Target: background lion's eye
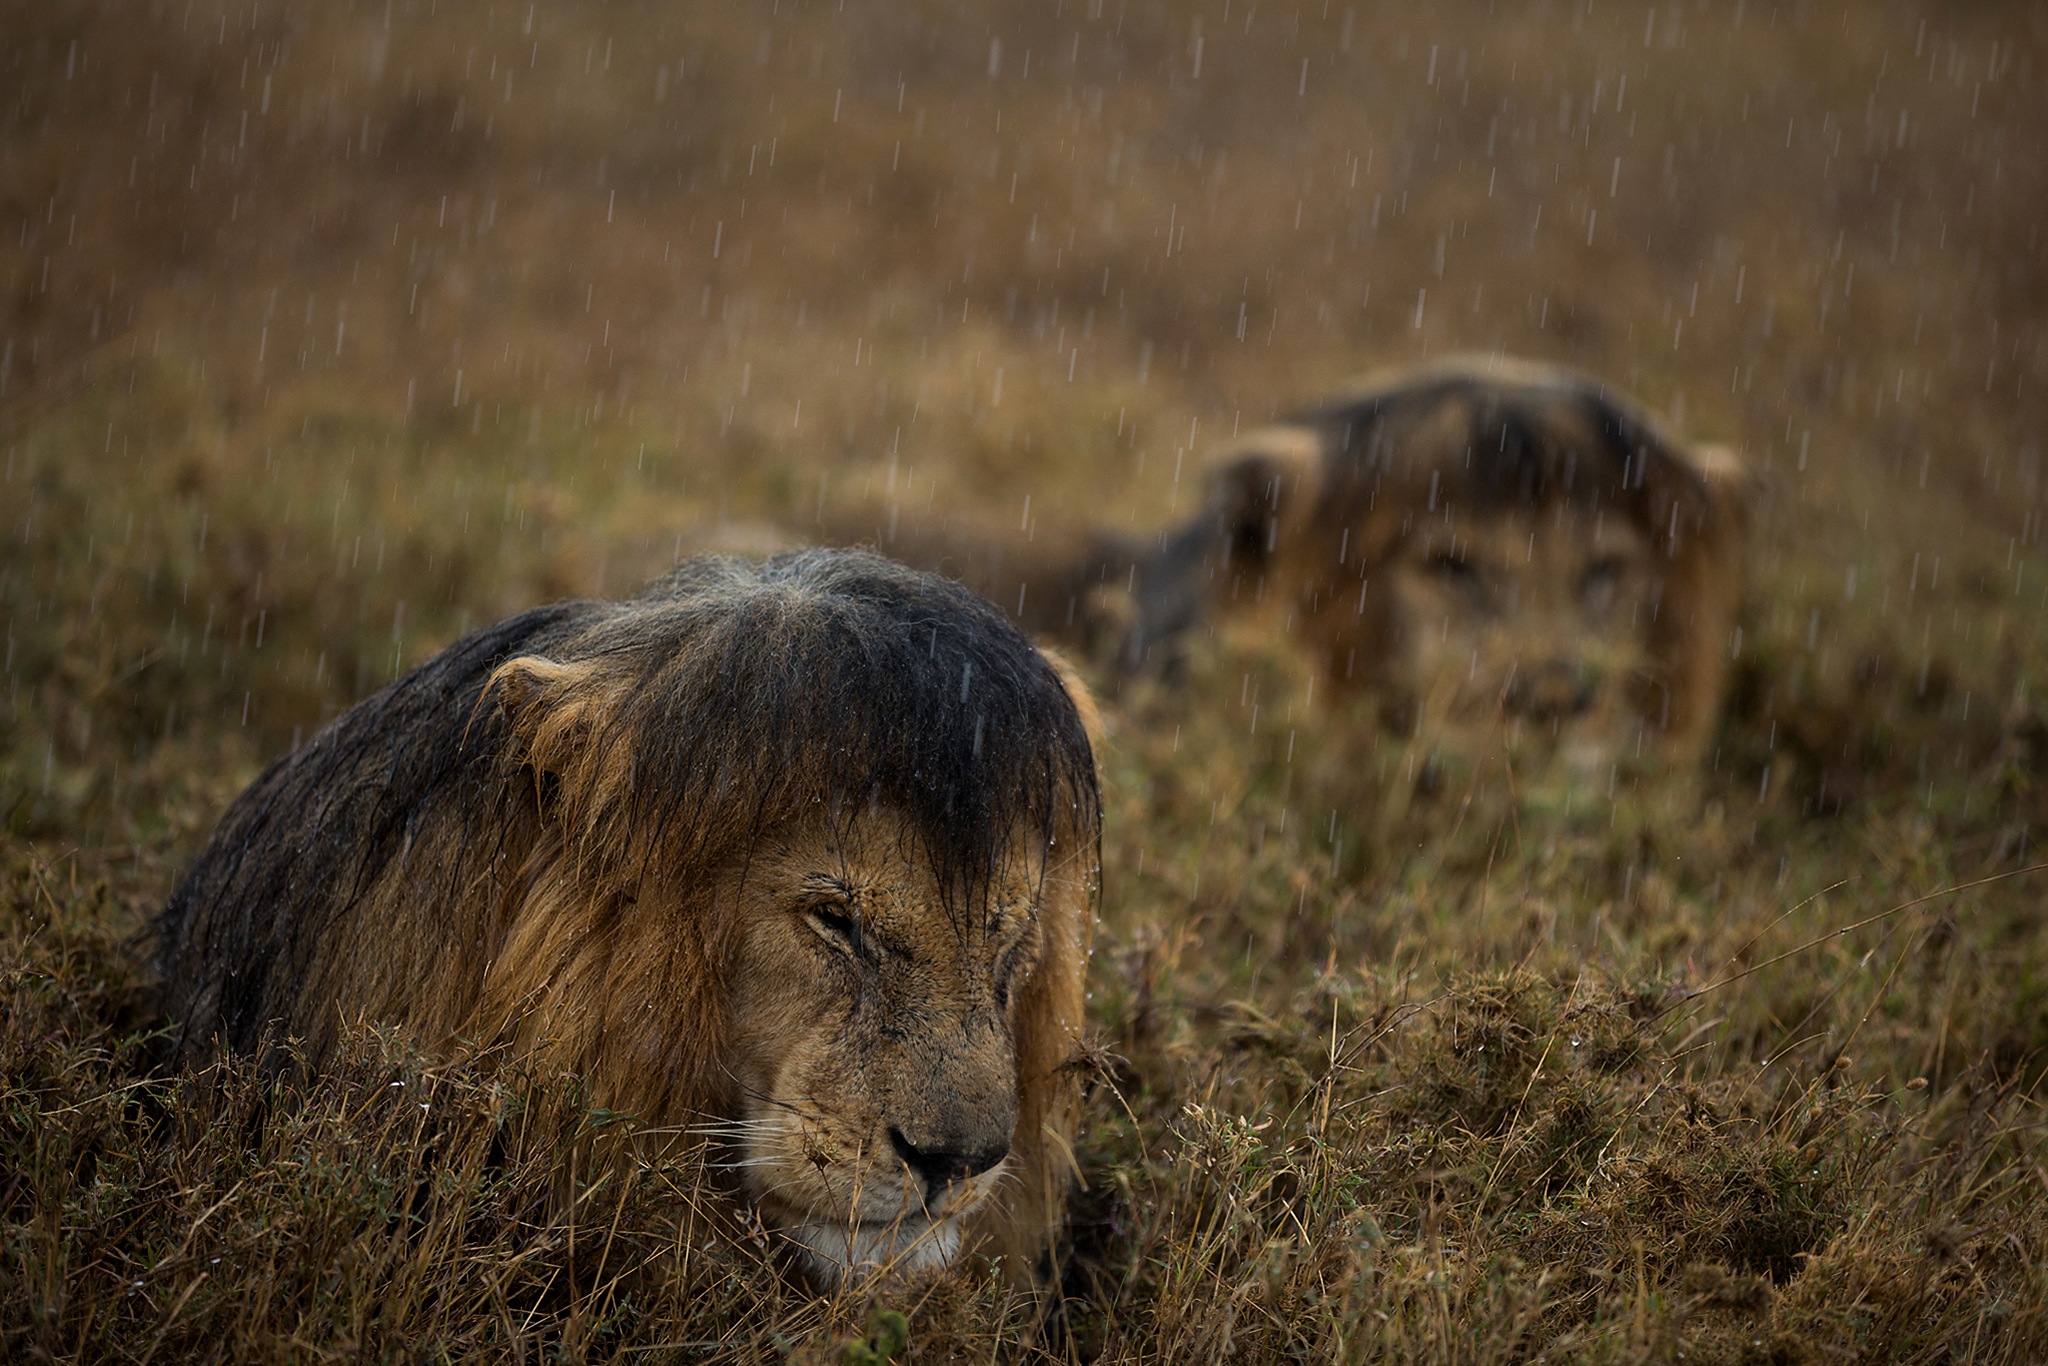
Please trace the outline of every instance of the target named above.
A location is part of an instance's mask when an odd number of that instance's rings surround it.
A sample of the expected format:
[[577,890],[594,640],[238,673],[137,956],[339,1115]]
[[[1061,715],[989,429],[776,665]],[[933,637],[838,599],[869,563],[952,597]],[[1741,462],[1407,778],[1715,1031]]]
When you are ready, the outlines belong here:
[[1480,567],[1463,552],[1453,549],[1431,551],[1424,562],[1424,571],[1446,589],[1459,595],[1469,610],[1485,612],[1493,609],[1493,591]]
[[1597,613],[1604,612],[1614,601],[1626,571],[1626,563],[1618,556],[1603,556],[1593,561],[1586,570],[1581,580],[1580,591],[1581,600],[1590,611]]
[[1476,580],[1477,574],[1469,560],[1462,555],[1448,551],[1439,551],[1431,554],[1426,562],[1429,572],[1452,582],[1469,583]]
[[848,950],[858,952],[861,946],[861,938],[858,925],[845,911],[843,907],[829,905],[808,907],[804,913],[815,929],[829,940],[835,940]]

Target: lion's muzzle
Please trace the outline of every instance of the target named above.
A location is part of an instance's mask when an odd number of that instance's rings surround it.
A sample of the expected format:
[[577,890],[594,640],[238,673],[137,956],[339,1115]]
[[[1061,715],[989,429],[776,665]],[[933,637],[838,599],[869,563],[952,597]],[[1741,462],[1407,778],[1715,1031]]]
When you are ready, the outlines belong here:
[[1502,694],[1502,709],[1507,714],[1545,722],[1571,719],[1585,714],[1592,708],[1597,696],[1598,682],[1597,671],[1583,661],[1552,659],[1530,668],[1517,671]]
[[921,1184],[925,1208],[934,1212],[956,1202],[977,1178],[999,1166],[1009,1154],[1017,1117],[1014,1052],[1003,1024],[990,1013],[971,1011],[954,1029],[940,1031],[925,1045],[893,1058],[893,1080],[884,1123],[890,1148],[911,1177]]

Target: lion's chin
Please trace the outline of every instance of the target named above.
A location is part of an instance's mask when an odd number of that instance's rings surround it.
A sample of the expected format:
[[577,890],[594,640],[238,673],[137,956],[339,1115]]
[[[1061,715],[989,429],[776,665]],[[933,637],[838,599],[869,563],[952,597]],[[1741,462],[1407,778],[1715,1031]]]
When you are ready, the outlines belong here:
[[[1000,1161],[973,1179],[953,1186],[933,1209],[908,1190],[880,1190],[868,1172],[868,1191],[845,1171],[829,1169],[845,1181],[822,1182],[812,1192],[759,1192],[754,1197],[767,1224],[792,1242],[807,1280],[825,1290],[838,1290],[864,1282],[922,1280],[950,1267],[965,1245],[965,1225],[1008,1176],[1010,1162]],[[826,1171],[808,1168],[804,1175],[822,1179]]]
[[938,1209],[880,1210],[897,1202],[874,1199],[867,1210],[830,1212],[769,1199],[762,1210],[797,1250],[804,1274],[815,1284],[829,1290],[875,1281],[900,1282],[920,1280],[947,1269],[964,1250],[966,1221],[986,1203],[1006,1175],[1005,1162],[954,1188]]
[[818,1284],[832,1290],[878,1278],[893,1281],[918,1280],[944,1270],[958,1255],[962,1246],[962,1215],[935,1220],[911,1215],[884,1223],[807,1221],[787,1228],[784,1233],[797,1247],[805,1273]]

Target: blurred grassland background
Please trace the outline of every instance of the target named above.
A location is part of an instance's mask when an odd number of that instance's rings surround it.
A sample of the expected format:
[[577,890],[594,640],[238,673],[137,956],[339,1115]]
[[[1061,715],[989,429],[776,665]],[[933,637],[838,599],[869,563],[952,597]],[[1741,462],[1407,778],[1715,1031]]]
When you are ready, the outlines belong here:
[[[2033,1360],[2048,1350],[2048,1217],[2037,1098],[2048,1026],[2041,862],[2048,826],[2046,415],[2048,12],[2041,4],[1565,3],[838,4],[104,3],[17,5],[0,20],[0,613],[6,625],[0,756],[5,1007],[0,1026],[0,1354],[12,1359],[271,1359],[366,1355],[609,1358],[633,1348],[831,1357],[862,1307],[791,1298],[738,1233],[697,1248],[703,1172],[661,1164],[559,1216],[528,1197],[555,1167],[504,1156],[507,1128],[572,1136],[617,1123],[554,1082],[451,1071],[376,1038],[331,1082],[147,1080],[134,933],[235,791],[270,757],[467,629],[553,596],[625,593],[685,552],[793,545],[819,528],[922,512],[985,528],[1019,558],[1052,554],[1090,525],[1149,535],[1194,507],[1205,451],[1372,368],[1476,348],[1577,364],[1630,389],[1680,431],[1739,450],[1761,485],[1730,713],[1697,794],[1524,813],[1489,774],[1412,847],[1375,844],[1368,711],[1308,703],[1303,665],[1261,625],[1222,631],[1177,690],[1101,677],[1112,728],[1084,1191],[1055,1329],[1034,1337],[995,1284],[962,1279],[909,1304],[917,1360],[1016,1347],[1107,1359]],[[417,1085],[425,1119],[386,1097],[385,1076]]]

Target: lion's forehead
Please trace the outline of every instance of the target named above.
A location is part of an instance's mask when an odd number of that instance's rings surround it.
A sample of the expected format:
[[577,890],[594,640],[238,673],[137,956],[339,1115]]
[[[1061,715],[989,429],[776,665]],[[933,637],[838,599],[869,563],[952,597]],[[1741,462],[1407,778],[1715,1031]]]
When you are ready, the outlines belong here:
[[1411,520],[1405,544],[1445,547],[1455,544],[1513,553],[1513,558],[1520,562],[1532,537],[1538,552],[1563,555],[1579,549],[1649,551],[1653,544],[1649,530],[1628,509],[1584,500],[1551,499],[1540,502],[1481,509],[1462,509],[1450,504],[1435,516]]
[[892,879],[878,878],[853,887],[853,904],[863,927],[901,947],[915,948],[931,956],[987,957],[1031,930],[1038,918],[1039,908],[1034,885],[1017,878],[998,883],[978,906],[967,908],[948,906],[938,898],[936,885],[927,878],[910,887]]
[[955,904],[944,895],[930,850],[885,815],[865,817],[840,830],[794,830],[776,841],[771,856],[762,860],[754,873],[795,903],[840,904],[868,933],[891,947],[937,956],[985,955],[1028,933],[1037,920],[1048,863],[1027,838],[1013,841],[1007,856],[966,907]]
[[1575,592],[1589,569],[1617,572],[1654,568],[1654,546],[1650,535],[1630,518],[1578,509],[1519,509],[1455,518],[1438,519],[1414,528],[1400,544],[1397,554],[1415,563],[1446,554],[1491,575],[1569,594]]

